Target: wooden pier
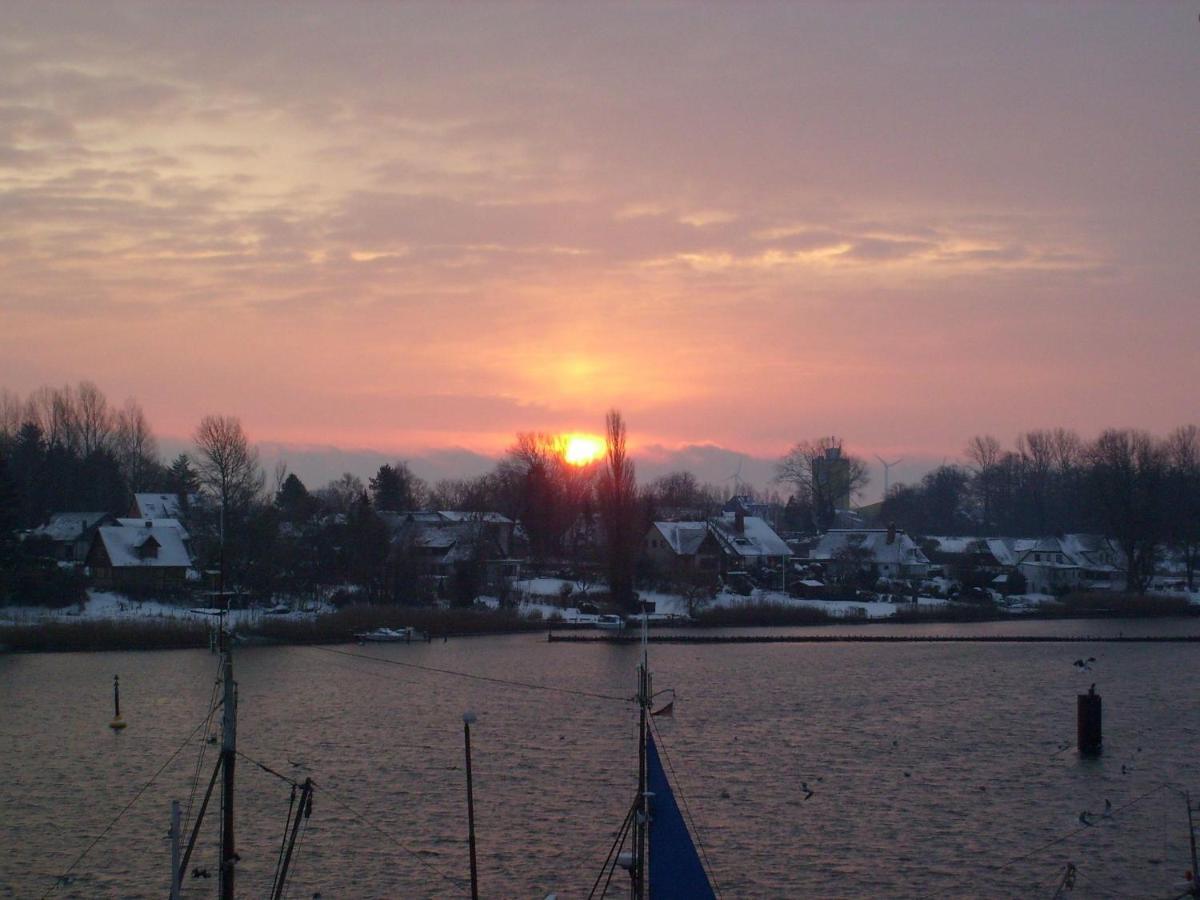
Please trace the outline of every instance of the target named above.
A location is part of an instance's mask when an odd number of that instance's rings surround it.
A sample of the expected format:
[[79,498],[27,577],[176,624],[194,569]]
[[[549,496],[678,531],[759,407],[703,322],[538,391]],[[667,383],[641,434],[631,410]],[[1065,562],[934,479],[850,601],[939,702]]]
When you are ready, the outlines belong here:
[[[1055,636],[1033,635],[870,635],[836,634],[774,635],[770,634],[744,635],[656,634],[651,633],[647,638],[650,643],[705,644],[761,644],[765,643],[794,644],[875,643],[1043,643],[1052,644],[1077,643],[1200,643],[1200,635],[1176,636]],[[634,644],[639,642],[639,637],[613,634],[598,635],[558,634],[552,631],[547,634],[547,642],[608,644]]]

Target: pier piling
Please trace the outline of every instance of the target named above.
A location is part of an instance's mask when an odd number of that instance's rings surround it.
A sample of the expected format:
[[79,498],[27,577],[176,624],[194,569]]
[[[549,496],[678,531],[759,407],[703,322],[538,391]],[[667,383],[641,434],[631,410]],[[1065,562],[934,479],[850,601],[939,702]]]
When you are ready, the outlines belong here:
[[1102,750],[1102,697],[1095,692],[1094,683],[1088,693],[1077,695],[1077,745],[1079,753],[1084,756],[1098,756]]

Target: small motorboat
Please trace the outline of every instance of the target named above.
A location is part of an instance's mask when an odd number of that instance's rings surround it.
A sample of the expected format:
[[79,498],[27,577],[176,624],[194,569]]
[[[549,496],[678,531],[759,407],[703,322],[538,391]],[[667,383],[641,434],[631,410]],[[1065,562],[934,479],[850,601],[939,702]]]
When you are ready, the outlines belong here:
[[620,615],[610,614],[606,614],[598,617],[595,623],[595,628],[606,630],[622,630],[625,626],[624,620]]
[[368,632],[354,634],[358,642],[393,642],[410,641],[412,637],[412,630],[408,628],[395,629],[380,627]]

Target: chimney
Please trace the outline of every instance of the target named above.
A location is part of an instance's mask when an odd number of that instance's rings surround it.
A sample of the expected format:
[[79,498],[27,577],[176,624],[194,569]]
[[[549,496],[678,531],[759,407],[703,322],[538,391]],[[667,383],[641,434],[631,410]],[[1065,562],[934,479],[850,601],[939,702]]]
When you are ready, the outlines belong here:
[[889,522],[887,533],[887,544],[890,545],[894,543],[896,538],[896,527],[894,522]]
[[740,505],[735,511],[734,524],[735,531],[739,534],[743,534],[745,526],[745,518],[744,513]]

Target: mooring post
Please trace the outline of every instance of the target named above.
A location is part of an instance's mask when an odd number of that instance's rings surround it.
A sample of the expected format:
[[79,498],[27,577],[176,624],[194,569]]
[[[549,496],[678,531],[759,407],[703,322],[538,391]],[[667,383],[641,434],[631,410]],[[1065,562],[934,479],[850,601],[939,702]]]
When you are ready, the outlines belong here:
[[1099,755],[1102,750],[1102,697],[1095,692],[1095,684],[1091,684],[1088,694],[1077,694],[1077,747],[1080,755],[1091,756]]

